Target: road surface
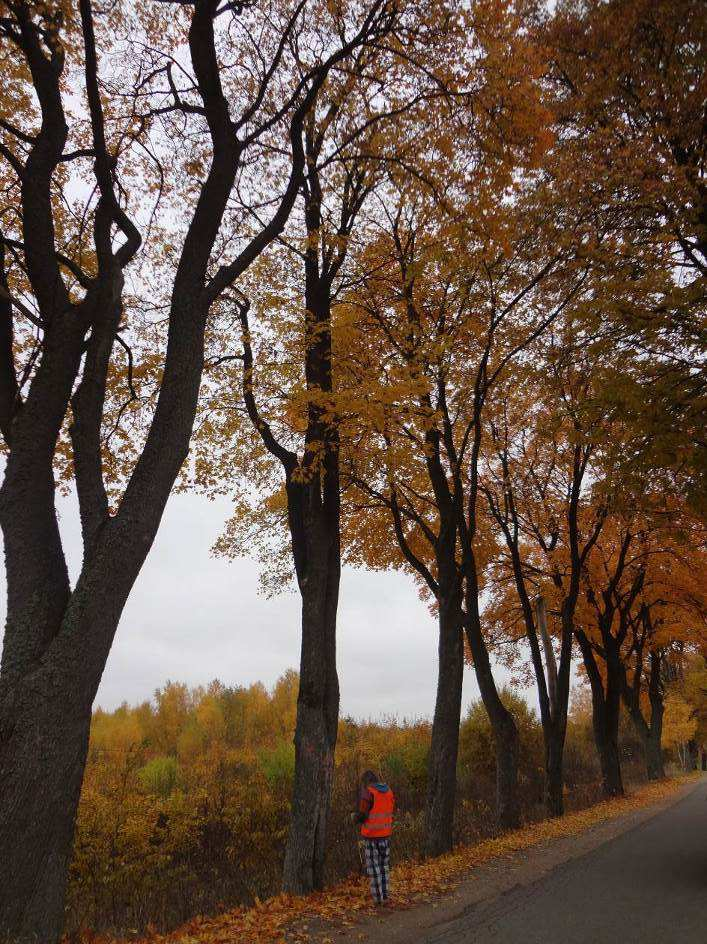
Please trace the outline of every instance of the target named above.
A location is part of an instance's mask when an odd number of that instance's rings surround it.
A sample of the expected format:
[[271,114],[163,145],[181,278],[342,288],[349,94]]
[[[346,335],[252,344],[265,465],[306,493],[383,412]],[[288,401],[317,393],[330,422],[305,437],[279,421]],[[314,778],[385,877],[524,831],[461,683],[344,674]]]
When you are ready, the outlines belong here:
[[415,944],[707,944],[707,777],[684,798],[645,823],[581,857],[567,862],[533,884],[513,889],[493,900],[470,906],[455,920],[427,931],[415,939]]

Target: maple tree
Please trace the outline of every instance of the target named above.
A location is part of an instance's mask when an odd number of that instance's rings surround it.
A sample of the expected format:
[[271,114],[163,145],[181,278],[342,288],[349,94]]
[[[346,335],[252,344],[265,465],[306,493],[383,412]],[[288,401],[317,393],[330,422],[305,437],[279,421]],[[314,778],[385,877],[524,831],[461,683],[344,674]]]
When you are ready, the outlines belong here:
[[[465,207],[464,222],[438,227],[422,199],[401,195],[389,218],[390,235],[374,246],[377,270],[367,281],[367,295],[359,290],[353,302],[366,312],[367,360],[359,353],[360,369],[377,370],[384,352],[384,372],[371,427],[365,427],[347,473],[361,494],[358,505],[375,509],[355,548],[367,563],[380,561],[380,542],[370,532],[382,531],[380,509],[387,509],[404,564],[415,573],[438,607],[440,624],[440,674],[430,770],[438,763],[440,815],[433,821],[436,842],[450,841],[453,800],[453,760],[456,750],[463,657],[461,632],[465,632],[481,692],[493,725],[497,749],[499,819],[508,825],[516,820],[516,734],[512,716],[500,700],[493,677],[480,603],[486,565],[495,548],[479,500],[479,465],[493,390],[513,360],[553,322],[584,282],[584,264],[575,259],[571,246],[563,250],[551,226],[535,217],[531,200],[497,211],[489,228],[471,214],[476,193]],[[390,259],[387,272],[381,260]]]
[[[302,601],[302,637],[291,822],[283,874],[283,891],[301,894],[322,887],[339,711],[339,687],[336,664],[336,622],[340,575],[340,500],[338,407],[334,395],[334,374],[331,321],[340,276],[346,260],[348,244],[375,178],[368,165],[375,164],[370,131],[378,133],[388,110],[401,111],[402,104],[386,105],[376,113],[367,101],[357,115],[344,98],[331,96],[323,112],[313,108],[303,136],[307,168],[302,187],[304,249],[291,253],[302,266],[303,354],[306,399],[301,452],[279,441],[256,395],[256,371],[249,322],[250,299],[240,304],[243,352],[243,398],[250,421],[270,455],[280,462],[284,471],[288,526],[293,562]],[[394,66],[389,60],[376,64],[370,54],[356,63],[346,85],[363,97],[362,80],[369,70],[388,71]],[[333,165],[334,180],[327,179],[326,168]]]
[[[685,492],[699,506],[699,470],[704,450],[694,423],[703,413],[699,328],[704,274],[696,264],[700,237],[699,213],[704,187],[701,181],[700,93],[703,62],[693,52],[702,28],[689,3],[679,13],[674,5],[617,2],[560,6],[540,29],[550,65],[548,72],[557,139],[548,167],[560,200],[573,212],[575,237],[591,269],[592,288],[568,317],[566,330],[540,355],[538,388],[529,388],[523,374],[514,376],[495,427],[496,454],[485,489],[490,509],[503,534],[507,551],[496,563],[497,597],[491,615],[512,638],[524,637],[529,647],[546,738],[548,803],[561,811],[562,741],[566,718],[573,634],[577,634],[593,683],[597,746],[603,761],[606,792],[621,791],[617,757],[608,757],[615,742],[620,706],[620,661],[610,656],[601,687],[588,655],[584,628],[574,626],[584,572],[609,512],[627,482],[636,483],[650,466],[670,492]],[[548,601],[561,625],[559,672],[551,638],[543,631]],[[556,382],[559,366],[562,372],[561,396],[548,416],[544,385]],[[611,604],[598,619],[612,625]],[[687,282],[682,277],[686,254],[690,257]],[[563,430],[556,404],[569,421]],[[528,417],[527,402],[536,405]]]
[[[620,703],[623,698],[644,747],[648,774],[654,778],[662,776],[661,729],[663,712],[664,664],[671,659],[670,650],[675,645],[699,647],[703,641],[704,601],[699,582],[678,573],[684,567],[699,575],[703,567],[703,542],[699,527],[687,527],[687,534],[680,533],[685,524],[673,502],[649,494],[648,500],[630,508],[620,505],[614,509],[585,566],[581,627],[576,633],[592,692],[594,731],[607,793],[620,793],[623,789],[617,744]],[[641,689],[644,671],[648,677],[649,719],[645,717]]]
[[[592,514],[589,482],[598,439],[606,434],[606,426],[582,412],[581,403],[592,380],[587,358],[580,356],[573,344],[563,345],[554,340],[549,342],[550,358],[541,360],[541,371],[501,396],[498,417],[492,422],[491,447],[482,476],[482,488],[492,517],[500,531],[505,550],[493,561],[491,587],[493,602],[487,614],[511,640],[525,637],[529,647],[545,743],[545,801],[550,816],[563,814],[563,759],[569,698],[575,622],[584,565],[605,524],[606,508],[601,502]],[[536,404],[532,418],[527,417],[527,395]],[[555,653],[555,637],[560,645]]]
[[[247,419],[263,450],[263,479],[274,484],[271,459],[280,464],[285,482],[275,485],[271,503],[244,516],[242,501],[218,547],[231,555],[243,546],[243,537],[232,540],[244,517],[262,525],[274,506],[287,520],[286,537],[302,602],[300,679],[291,824],[283,872],[283,889],[298,894],[322,887],[339,709],[339,687],[336,662],[336,622],[341,564],[341,495],[339,459],[343,415],[351,390],[339,386],[342,332],[334,325],[334,308],[351,277],[346,263],[351,244],[356,242],[367,202],[387,164],[406,165],[413,146],[409,125],[419,126],[420,117],[435,97],[450,95],[451,56],[464,38],[450,10],[448,30],[430,27],[448,17],[443,8],[431,8],[420,18],[413,6],[411,17],[391,15],[385,43],[366,47],[337,87],[330,83],[325,101],[315,101],[302,135],[306,166],[300,190],[300,204],[277,248],[262,259],[251,282],[235,300],[242,331],[242,374],[239,385]],[[196,480],[240,493],[251,488],[252,438],[241,439],[240,415],[219,405],[220,390],[234,375],[224,370],[213,374],[213,390],[204,397],[207,420],[197,441]],[[246,483],[233,474],[234,449],[249,457]],[[255,314],[261,332],[254,342],[250,324]],[[417,63],[423,50],[428,62],[424,70]],[[446,60],[446,72],[434,69],[437,61]],[[383,94],[386,82],[397,91]]]
[[[619,253],[637,259],[631,282],[652,287],[646,296],[617,298],[606,312],[635,332],[647,354],[653,358],[653,368],[638,377],[617,378],[615,395],[622,398],[626,414],[644,433],[656,466],[671,468],[688,499],[704,514],[705,440],[704,325],[707,213],[704,107],[707,86],[705,18],[696,0],[592,0],[583,4],[559,3],[544,29],[559,124],[568,136],[567,198],[584,204],[599,216],[614,211],[621,233]],[[657,251],[662,259],[658,265],[642,265],[638,260]]]
[[[242,502],[243,484],[235,484],[240,504],[218,548],[232,555],[246,547],[239,526],[244,514],[258,525],[266,557],[273,552],[272,525],[286,517],[298,584],[303,597],[303,642],[301,672],[304,705],[310,678],[320,678],[318,698],[328,702],[330,740],[326,750],[313,751],[309,776],[302,757],[302,783],[295,786],[295,817],[306,802],[312,802],[310,836],[318,821],[319,851],[312,857],[300,831],[291,839],[308,877],[293,882],[285,866],[287,889],[309,887],[312,858],[316,885],[323,861],[328,773],[322,775],[320,797],[310,784],[317,756],[320,772],[332,769],[324,758],[333,752],[338,694],[334,656],[335,621],[340,561],[340,490],[347,505],[350,467],[340,482],[340,453],[350,457],[360,446],[362,422],[375,407],[377,384],[374,367],[365,377],[357,367],[363,338],[367,350],[377,341],[360,313],[362,293],[358,289],[381,266],[375,256],[384,251],[377,234],[387,225],[395,192],[411,185],[436,193],[435,180],[453,148],[468,139],[469,155],[481,165],[488,160],[486,201],[493,185],[510,187],[512,155],[524,153],[527,159],[543,142],[543,125],[528,128],[528,104],[533,102],[532,78],[539,71],[528,48],[523,59],[510,60],[503,41],[520,45],[523,17],[503,2],[474,15],[455,12],[444,31],[420,32],[428,63],[422,73],[426,85],[414,80],[420,68],[410,63],[412,44],[406,46],[405,69],[399,83],[405,90],[388,108],[395,120],[379,121],[371,138],[372,118],[366,115],[364,140],[356,141],[356,112],[344,105],[332,121],[331,110],[313,123],[308,149],[308,176],[303,190],[302,229],[307,244],[298,251],[297,234],[288,237],[287,252],[304,266],[304,289],[292,285],[286,261],[272,253],[260,266],[254,293],[240,304],[244,336],[243,403],[265,449],[285,467],[285,491],[275,486],[267,504]],[[240,423],[237,411],[219,406],[217,393],[207,406],[208,421],[197,461],[197,478],[220,490],[233,474],[233,455],[214,442]],[[428,832],[431,852],[450,848],[453,795],[448,782],[456,773],[452,755],[432,749]],[[446,691],[458,693],[461,682],[461,636],[456,626],[457,684],[450,687],[446,660],[440,671],[440,707]],[[249,320],[254,308],[263,324],[257,355],[253,350]],[[328,622],[327,631],[315,630],[309,600],[319,599],[318,611]],[[329,557],[316,567],[313,541],[329,546]],[[318,523],[306,510],[320,495],[324,505]],[[346,148],[336,141],[339,120],[347,127]],[[252,450],[247,450],[246,490],[252,483]],[[266,471],[261,481],[268,489],[274,486]],[[347,526],[356,527],[354,516],[345,511]],[[520,80],[525,62],[534,72]],[[305,312],[305,330],[296,322]],[[292,446],[302,437],[300,452]],[[534,102],[539,121],[543,110]],[[390,78],[391,63],[383,61]]]
[[[384,1],[358,9],[300,2],[293,10],[260,11],[243,2],[220,7],[211,0],[170,8],[117,9],[96,18],[88,0],[78,6],[4,2],[0,33],[19,107],[2,125],[3,172],[9,175],[4,221],[2,430],[7,447],[7,463],[0,499],[8,581],[8,609],[0,684],[0,908],[4,930],[18,940],[56,941],[61,933],[66,875],[88,740],[91,706],[125,601],[154,539],[167,498],[187,454],[203,367],[205,329],[210,308],[282,230],[299,190],[305,167],[302,136],[307,115],[332,70],[387,29],[390,12]],[[197,143],[173,182],[182,244],[167,262],[165,307],[169,315],[167,342],[155,410],[115,510],[110,509],[102,465],[106,391],[123,317],[124,274],[141,248],[140,187],[127,192],[120,182],[151,166],[150,182],[158,192],[167,174],[166,154],[191,134]],[[70,587],[56,515],[54,466],[67,413],[70,417],[70,454],[82,523],[84,561],[75,587]],[[264,218],[230,214],[230,194],[254,165],[275,189]],[[123,53],[129,108],[105,74],[104,59]],[[269,176],[263,142],[279,139],[281,159]],[[74,89],[86,111],[74,120],[67,102]],[[228,32],[242,53],[233,60],[222,39]],[[76,201],[72,196],[72,173],[87,185]],[[235,238],[219,237],[226,220],[238,227]],[[139,145],[150,160],[130,164]],[[14,357],[25,355],[19,381]],[[299,41],[310,49],[304,59],[296,52]],[[123,31],[126,16],[136,29]],[[150,238],[151,219],[141,227]],[[192,178],[183,195],[179,184]],[[152,258],[159,271],[159,248]]]
[[[688,654],[700,651],[704,645],[706,609],[703,587],[704,575],[704,530],[679,507],[669,506],[658,511],[657,520],[642,526],[635,520],[631,530],[638,532],[638,548],[626,565],[623,577],[614,591],[619,609],[618,621],[614,634],[620,641],[621,669],[619,675],[622,697],[644,747],[648,777],[653,780],[664,776],[662,727],[665,709],[664,695]],[[595,649],[603,657],[605,648],[595,645]],[[599,544],[596,552],[607,551]],[[644,692],[644,677],[648,688]]]

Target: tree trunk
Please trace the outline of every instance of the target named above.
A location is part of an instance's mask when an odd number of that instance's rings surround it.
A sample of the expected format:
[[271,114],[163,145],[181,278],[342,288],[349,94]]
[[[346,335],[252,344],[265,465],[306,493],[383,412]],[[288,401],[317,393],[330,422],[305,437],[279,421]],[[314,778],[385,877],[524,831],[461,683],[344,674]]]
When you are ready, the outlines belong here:
[[473,618],[467,622],[467,634],[473,658],[475,673],[483,702],[489,718],[493,732],[496,758],[496,816],[499,827],[503,829],[516,829],[520,823],[520,808],[518,792],[518,756],[519,748],[517,727],[512,715],[504,705],[499,696],[493,676],[488,653],[478,621]]
[[545,776],[544,799],[547,815],[552,818],[562,816],[564,812],[564,805],[563,790],[564,786],[563,767],[564,741],[564,731],[558,731],[555,723],[546,733],[545,744]]
[[550,818],[564,815],[564,754],[566,735],[574,629],[573,625],[574,597],[569,593],[563,602],[561,615],[562,629],[560,652],[560,664],[555,681],[555,698],[551,705],[551,716],[550,723],[544,727],[545,747],[545,808]]
[[647,775],[649,780],[659,780],[665,778],[662,750],[662,710],[652,712],[650,725],[646,722],[639,705],[632,703],[627,706],[636,731],[641,741],[643,749]]
[[[51,687],[44,691],[37,689],[39,677],[23,692],[14,708],[11,730],[3,732],[0,760],[0,781],[2,785],[2,815],[5,825],[0,833],[0,941],[7,933],[11,942],[32,942],[44,944],[58,940],[63,930],[64,902],[76,815],[86,756],[92,708],[73,701],[68,707],[62,691]],[[7,716],[1,720],[7,726]]]
[[144,554],[142,544],[136,540],[119,568],[112,563],[106,531],[92,566],[84,570],[72,595],[60,626],[40,659],[21,677],[7,675],[2,690],[0,714],[0,941],[4,931],[13,943],[54,944],[63,930],[65,891],[75,823],[88,744],[92,706],[121,613]]
[[496,818],[500,829],[516,829],[520,824],[520,808],[518,792],[518,762],[519,742],[517,728],[513,716],[503,703],[498,693],[482,628],[479,605],[480,592],[477,566],[473,544],[469,540],[464,549],[464,563],[466,615],[465,630],[472,657],[475,674],[481,697],[491,725],[494,738],[496,759]]
[[651,731],[644,744],[647,773],[649,780],[660,780],[665,778],[665,773],[661,740],[661,732]]
[[18,422],[0,498],[0,522],[4,534],[8,593],[8,614],[0,678],[0,928],[12,942],[54,944],[62,931],[67,870],[85,760],[92,705],[126,600],[152,544],[173,482],[186,455],[197,401],[202,359],[203,321],[191,307],[189,326],[176,340],[174,308],[170,324],[170,350],[155,415],[144,450],[124,494],[118,515],[101,519],[89,545],[84,547],[84,564],[75,588],[70,591],[56,520],[51,451],[36,462],[32,435],[39,440],[38,430],[24,427],[31,415],[27,408]]
[[507,830],[516,829],[520,824],[520,808],[518,790],[518,764],[519,742],[517,729],[511,713],[504,709],[505,715],[492,720],[496,754],[497,790],[497,819],[500,827]]
[[451,600],[441,600],[439,611],[439,670],[428,771],[425,825],[425,853],[429,856],[437,856],[452,850],[458,750],[464,661],[463,639],[460,622],[458,596],[453,596]]
[[605,731],[599,733],[595,732],[595,740],[601,766],[603,794],[608,798],[620,796],[624,793],[618,747],[616,740],[611,738]]
[[[539,655],[534,653],[534,662],[540,698],[540,710],[543,733],[545,760],[544,803],[548,817],[552,818],[562,816],[564,812],[564,802],[563,797],[564,777],[563,763],[569,688],[568,680],[572,638],[571,618],[565,611],[568,605],[567,601],[563,604],[562,621],[563,630],[560,657],[561,672],[558,671],[552,640],[548,629],[545,599],[541,595],[536,602],[536,614],[538,633],[541,639],[545,656],[546,674],[546,698],[542,698],[543,668]],[[533,648],[538,650],[531,623],[527,634]]]
[[327,831],[334,767],[334,755],[338,731],[339,689],[336,661],[336,623],[340,577],[339,513],[329,518],[321,508],[313,507],[319,503],[319,482],[315,487],[306,488],[309,509],[305,514],[306,563],[300,583],[302,598],[302,636],[299,690],[295,738],[295,770],[290,827],[283,870],[283,891],[293,894],[306,894],[323,886]]
[[[606,696],[593,691],[593,727],[596,746],[601,766],[603,791],[607,798],[623,795],[624,791],[623,786],[618,745],[618,732],[620,713],[620,702],[611,690]],[[607,688],[612,689],[611,681],[607,680]],[[611,670],[607,667],[609,675]]]
[[580,646],[592,693],[592,717],[594,738],[602,773],[603,794],[607,797],[619,796],[624,794],[618,746],[618,733],[621,705],[622,679],[625,675],[615,643],[607,632],[603,634],[605,649],[606,688],[590,643],[584,631],[576,629],[575,633]]
[[536,601],[536,615],[538,630],[542,644],[545,658],[547,681],[547,688],[550,710],[557,705],[558,691],[558,671],[552,641],[547,624],[547,612],[545,598],[540,595]]
[[646,761],[648,777],[652,780],[664,779],[665,775],[662,748],[662,740],[664,709],[664,703],[661,670],[662,672],[662,663],[659,651],[651,651],[650,656],[649,696],[651,711],[649,735],[646,745]]

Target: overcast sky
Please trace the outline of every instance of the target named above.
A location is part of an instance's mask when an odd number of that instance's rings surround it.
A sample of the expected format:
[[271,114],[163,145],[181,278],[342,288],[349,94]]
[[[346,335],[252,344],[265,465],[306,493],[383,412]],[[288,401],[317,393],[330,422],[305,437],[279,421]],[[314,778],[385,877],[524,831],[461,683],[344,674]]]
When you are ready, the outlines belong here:
[[[210,549],[229,513],[227,500],[213,501],[194,495],[175,495],[169,501],[158,536],[126,606],[95,703],[107,709],[149,698],[167,679],[201,686],[218,677],[226,685],[247,685],[259,679],[270,687],[283,672],[299,663],[299,596],[293,591],[268,600],[258,590],[258,564],[247,559],[228,562],[211,556]],[[342,580],[339,615],[338,652],[342,713],[359,717],[397,716],[410,718],[431,715],[437,683],[436,625],[410,577],[396,572],[378,573],[345,569]],[[81,542],[75,499],[60,500],[61,524],[73,579],[81,558]],[[471,670],[465,671],[464,706],[479,694]],[[6,601],[4,572],[0,578],[0,616],[4,627]],[[534,704],[534,692],[525,693]]]

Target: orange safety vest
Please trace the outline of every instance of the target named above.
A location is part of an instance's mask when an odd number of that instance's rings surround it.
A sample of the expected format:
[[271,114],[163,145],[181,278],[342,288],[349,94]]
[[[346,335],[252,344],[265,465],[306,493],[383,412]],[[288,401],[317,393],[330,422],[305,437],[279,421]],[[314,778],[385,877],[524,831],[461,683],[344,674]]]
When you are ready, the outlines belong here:
[[385,791],[378,790],[375,786],[369,786],[368,790],[373,795],[373,802],[370,812],[361,827],[361,836],[368,838],[385,838],[391,836],[393,825],[393,815],[395,804],[394,794],[390,788]]

